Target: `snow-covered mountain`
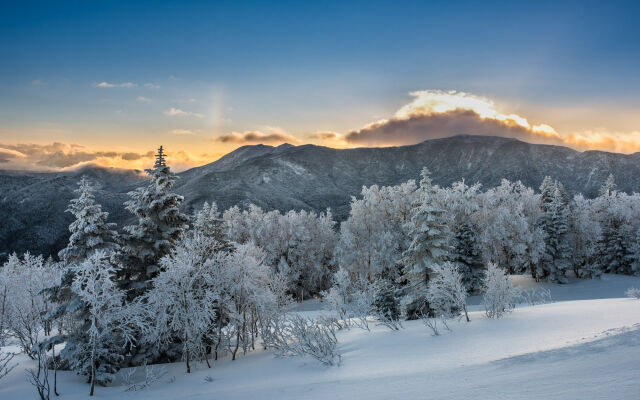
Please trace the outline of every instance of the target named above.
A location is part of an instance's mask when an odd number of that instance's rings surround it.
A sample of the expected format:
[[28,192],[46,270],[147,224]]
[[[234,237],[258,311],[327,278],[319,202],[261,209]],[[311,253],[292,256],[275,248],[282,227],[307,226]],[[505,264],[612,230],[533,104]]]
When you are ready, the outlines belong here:
[[[311,145],[294,146],[287,144],[276,147],[263,145],[244,146],[212,163],[182,172],[174,190],[185,197],[184,210],[190,212],[206,200],[215,201],[224,209],[236,204],[256,204],[265,209],[311,209],[320,211],[330,207],[339,221],[348,215],[350,197],[358,194],[363,185],[393,185],[412,179],[418,179],[421,168],[426,165],[431,171],[435,183],[443,186],[464,178],[469,183],[479,182],[488,187],[498,185],[501,179],[520,180],[526,185],[537,188],[546,174],[561,181],[570,193],[582,193],[593,197],[609,174],[613,173],[620,189],[627,192],[640,191],[640,153],[628,155],[594,151],[580,152],[566,147],[531,144],[508,138],[465,135],[433,140],[410,146],[381,148],[335,149]],[[65,210],[81,174],[87,174],[100,185],[96,198],[111,215],[111,221],[123,224],[130,217],[121,204],[127,199],[126,193],[142,183],[144,178],[139,172],[97,168],[85,168],[77,171],[54,173],[0,172],[0,216],[3,222],[0,226],[0,253],[19,252],[54,253],[65,245],[68,235],[67,227],[73,218]]]

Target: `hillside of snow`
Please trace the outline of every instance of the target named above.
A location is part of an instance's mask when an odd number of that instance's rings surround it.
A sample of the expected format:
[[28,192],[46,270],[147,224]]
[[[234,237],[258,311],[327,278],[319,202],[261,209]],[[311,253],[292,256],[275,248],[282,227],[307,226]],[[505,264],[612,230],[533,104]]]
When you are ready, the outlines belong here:
[[[602,280],[580,281],[566,285],[544,284],[551,292],[554,302],[535,306],[521,305],[512,313],[501,319],[487,319],[480,305],[470,304],[470,322],[450,322],[450,329],[435,337],[421,321],[403,322],[405,329],[396,332],[371,323],[371,332],[355,328],[339,332],[339,346],[343,359],[339,366],[327,367],[305,357],[275,358],[271,352],[255,351],[234,361],[224,359],[213,363],[210,370],[203,364],[197,364],[194,372],[186,375],[183,363],[163,365],[167,374],[149,387],[138,391],[126,391],[127,387],[121,380],[108,387],[97,387],[95,399],[338,399],[470,399],[637,399],[640,394],[640,300],[624,298],[624,291],[630,287],[640,287],[640,277],[605,275]],[[16,358],[20,365],[0,382],[0,400],[37,398],[36,391],[26,382],[24,369],[33,367],[33,362],[21,355]],[[83,377],[64,371],[58,373],[59,399],[87,399],[89,389]],[[317,301],[311,301],[294,311],[310,316],[317,315],[321,306]],[[530,279],[523,276],[515,280],[523,287],[531,285]],[[136,379],[141,381],[143,372],[139,368]]]

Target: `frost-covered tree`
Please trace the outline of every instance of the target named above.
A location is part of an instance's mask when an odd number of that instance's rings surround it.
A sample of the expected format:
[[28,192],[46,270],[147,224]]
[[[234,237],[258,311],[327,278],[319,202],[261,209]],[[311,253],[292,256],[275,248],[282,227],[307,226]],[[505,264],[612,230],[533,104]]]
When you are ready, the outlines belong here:
[[463,277],[456,265],[450,262],[446,262],[440,265],[436,265],[432,266],[434,274],[428,285],[426,299],[435,317],[446,319],[454,318],[463,313],[468,323],[469,319],[466,307],[466,300],[468,293],[463,281]]
[[399,274],[398,265],[403,253],[409,245],[409,238],[405,225],[409,221],[411,210],[416,197],[416,186],[414,181],[409,181],[398,186],[382,187],[375,185],[368,187],[363,187],[360,200],[352,196],[349,218],[341,224],[339,241],[336,247],[336,258],[339,265],[346,269],[357,279],[372,279],[381,274],[392,275],[396,278]]
[[47,316],[51,320],[56,320],[64,327],[63,332],[64,339],[71,347],[73,342],[82,342],[88,340],[86,325],[87,319],[87,307],[71,288],[76,268],[97,251],[102,251],[106,254],[117,251],[119,247],[116,242],[118,237],[114,224],[107,221],[108,213],[103,211],[100,204],[96,203],[94,194],[96,189],[87,177],[83,176],[76,191],[78,197],[71,200],[69,207],[66,211],[74,215],[75,219],[68,228],[71,233],[67,247],[58,253],[63,269],[61,276],[52,287],[46,289],[51,301],[57,305],[54,311]]
[[72,214],[76,218],[68,228],[71,234],[67,246],[58,253],[60,260],[67,266],[82,262],[98,249],[109,252],[118,250],[117,239],[117,234],[114,223],[107,222],[108,213],[103,211],[101,205],[96,203],[94,194],[96,189],[88,177],[83,176],[79,182],[75,192],[79,196],[71,200],[69,207],[66,211]]
[[514,308],[517,300],[521,294],[520,289],[512,284],[511,279],[507,274],[505,270],[494,263],[489,263],[487,267],[485,278],[483,284],[484,288],[483,299],[483,303],[487,317],[492,318],[500,318],[506,313],[511,312]]
[[81,374],[88,375],[91,383],[90,396],[93,396],[96,383],[103,384],[110,382],[117,371],[120,363],[123,359],[122,349],[135,340],[137,330],[145,328],[143,316],[139,311],[140,303],[134,302],[124,306],[125,294],[118,287],[114,279],[116,271],[105,252],[98,250],[91,255],[83,262],[76,266],[72,287],[73,292],[83,301],[87,308],[88,328],[88,340],[84,342],[78,342],[72,343],[64,349],[72,369]]
[[200,210],[196,213],[191,232],[194,234],[199,234],[214,238],[216,245],[216,251],[230,251],[234,248],[228,238],[225,228],[225,223],[222,218],[215,202],[209,203],[205,202]]
[[409,316],[424,312],[424,306],[428,306],[425,301],[428,282],[433,272],[432,267],[445,261],[450,255],[449,237],[444,217],[444,211],[434,203],[434,190],[428,169],[424,167],[422,171],[418,198],[412,209],[411,218],[407,225],[411,243],[408,248],[403,254],[403,266],[402,277],[407,283],[404,292],[407,297],[407,312]]
[[550,177],[546,177],[541,187],[541,201],[542,213],[538,223],[545,235],[545,251],[542,257],[541,262],[532,272],[533,277],[537,280],[547,277],[550,282],[566,283],[567,281],[565,274],[570,264],[571,253],[568,240],[568,230],[569,210],[568,206],[565,202],[561,191],[557,182],[552,182]]
[[477,237],[478,235],[477,230],[472,222],[466,221],[457,226],[454,237],[454,244],[451,259],[455,264],[461,273],[463,282],[468,291],[475,291],[481,288],[482,281],[484,274],[484,265],[480,248]]
[[[214,323],[216,316],[217,288],[213,264],[221,261],[214,250],[219,246],[214,237],[197,234],[186,237],[172,252],[160,260],[162,270],[153,280],[153,287],[144,297],[155,320],[154,328],[145,339],[159,346],[169,346],[177,340],[182,344],[182,356],[186,364],[187,373],[191,372],[191,360],[207,358],[207,345],[213,339],[208,336],[214,331]],[[208,257],[202,257],[208,253]]]
[[304,211],[292,211],[282,214],[278,211],[266,212],[252,204],[247,210],[241,211],[235,207],[225,211],[223,218],[226,224],[230,240],[243,244],[252,243],[264,250],[264,263],[268,265],[273,272],[287,276],[290,292],[300,299],[307,295],[315,294],[328,287],[334,260],[333,256],[336,240],[336,234],[333,228],[334,224],[330,211],[320,214]]
[[519,273],[536,268],[544,251],[544,233],[536,224],[540,214],[539,197],[530,189],[518,182],[513,183],[507,180],[502,180],[500,186],[490,189],[478,196],[480,205],[478,211],[473,214],[472,218],[479,230],[479,243],[482,249],[483,259],[487,261],[505,265],[509,273]]
[[254,348],[260,325],[266,325],[273,314],[279,312],[278,297],[273,291],[270,271],[268,266],[264,264],[264,254],[262,250],[251,243],[239,245],[235,251],[227,255],[221,269],[217,275],[221,289],[219,296],[221,309],[228,319],[227,332],[230,340],[228,344],[234,361],[238,351],[241,347],[244,353]]
[[132,213],[138,220],[137,224],[124,227],[125,232],[122,237],[122,252],[117,259],[123,267],[119,274],[119,282],[121,286],[127,293],[128,299],[132,299],[144,293],[149,289],[151,280],[160,271],[159,260],[170,251],[187,227],[188,217],[179,211],[179,207],[183,200],[183,196],[170,192],[177,178],[167,166],[162,146],[159,147],[154,168],[146,170],[150,180],[148,185],[127,193],[131,199],[125,203],[126,209]]
[[45,317],[54,309],[53,305],[44,291],[52,281],[57,280],[61,273],[55,266],[47,265],[41,256],[34,256],[26,252],[21,259],[15,254],[11,255],[7,261],[0,269],[0,299],[2,303],[0,304],[2,332],[17,340],[23,352],[33,359],[37,355],[36,346],[43,334],[49,335],[52,329],[51,322]]
[[581,195],[576,195],[572,203],[572,210],[569,222],[569,230],[568,237],[569,245],[572,250],[572,261],[573,269],[577,277],[582,278],[598,278],[603,273],[598,260],[599,254],[598,250],[601,239],[601,227],[594,211],[594,202],[585,198]]

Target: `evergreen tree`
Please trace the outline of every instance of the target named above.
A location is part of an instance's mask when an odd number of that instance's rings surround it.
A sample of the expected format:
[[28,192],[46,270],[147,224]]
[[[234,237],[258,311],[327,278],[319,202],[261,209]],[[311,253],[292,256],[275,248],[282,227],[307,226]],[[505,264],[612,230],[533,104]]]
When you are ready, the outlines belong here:
[[69,359],[71,368],[77,372],[88,376],[91,383],[90,397],[94,395],[95,383],[102,384],[110,382],[123,359],[122,348],[134,340],[134,331],[142,327],[143,314],[137,311],[136,304],[132,303],[126,307],[123,303],[124,293],[118,288],[114,279],[115,269],[109,260],[108,255],[101,251],[97,251],[83,262],[74,267],[75,272],[71,288],[76,296],[86,305],[87,325],[86,323],[88,341],[68,343],[63,352],[65,358]]
[[602,239],[600,243],[601,261],[601,266],[604,272],[610,273],[629,274],[633,274],[635,268],[633,246],[633,241],[635,241],[635,233],[630,230],[631,227],[620,217],[616,215],[612,215],[606,220],[606,224],[603,226]]
[[412,215],[407,227],[411,241],[409,248],[403,253],[403,266],[402,277],[406,284],[403,291],[406,296],[406,310],[408,318],[413,318],[425,313],[428,309],[426,298],[427,286],[432,272],[432,267],[443,262],[449,257],[450,247],[444,212],[434,201],[434,191],[428,169],[424,168],[421,174],[422,178],[420,183],[419,196],[412,210]]
[[[72,285],[77,267],[98,251],[108,255],[118,250],[117,239],[117,234],[114,230],[115,224],[107,222],[108,213],[101,210],[101,205],[95,202],[94,194],[95,188],[87,177],[83,176],[76,191],[79,197],[71,200],[69,207],[66,211],[74,215],[76,219],[69,227],[71,234],[67,247],[58,253],[63,269],[61,276],[52,287],[46,289],[50,300],[57,305],[56,309],[47,316],[50,321],[54,319],[65,320],[62,338],[67,344],[67,348],[71,348],[85,344],[89,341],[88,331],[89,327],[88,306],[77,293],[72,290]],[[62,353],[63,358],[67,356],[72,357],[71,353],[67,351]],[[70,358],[66,360],[72,362]]]
[[568,243],[568,208],[557,182],[549,183],[549,177],[547,177],[541,187],[542,194],[541,199],[542,214],[540,218],[539,225],[545,234],[545,250],[540,263],[533,270],[533,277],[537,280],[546,277],[552,282],[567,283],[565,274],[570,264],[570,249]]
[[120,262],[123,266],[120,272],[119,280],[122,287],[130,300],[144,293],[149,289],[151,280],[160,272],[159,260],[169,253],[188,225],[188,217],[179,211],[179,207],[183,200],[183,197],[170,191],[177,178],[166,164],[163,146],[159,147],[154,168],[145,170],[151,179],[147,187],[141,187],[129,193],[131,199],[125,203],[126,209],[138,218],[138,224],[124,227],[123,246]]
[[612,196],[617,190],[617,186],[615,182],[615,178],[613,174],[610,174],[607,179],[603,185],[600,189],[599,194],[601,196]]
[[192,235],[199,234],[212,238],[216,244],[215,251],[225,251],[227,252],[233,250],[233,246],[229,240],[226,232],[225,231],[225,224],[219,213],[215,202],[209,203],[205,202],[200,210],[196,213],[193,224],[193,230],[190,231]]
[[452,256],[452,260],[458,268],[462,276],[462,280],[465,286],[468,291],[475,291],[480,289],[484,275],[484,265],[480,248],[477,242],[477,231],[472,222],[464,222],[457,226],[456,232],[454,238],[454,248]]

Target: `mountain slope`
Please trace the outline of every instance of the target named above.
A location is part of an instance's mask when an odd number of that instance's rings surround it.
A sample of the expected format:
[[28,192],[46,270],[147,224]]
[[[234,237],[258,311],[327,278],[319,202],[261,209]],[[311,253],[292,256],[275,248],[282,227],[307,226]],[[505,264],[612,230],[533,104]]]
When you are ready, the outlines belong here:
[[[394,185],[410,179],[417,179],[422,166],[430,168],[435,184],[446,185],[463,178],[469,183],[481,182],[486,188],[498,185],[501,179],[520,180],[526,185],[537,188],[546,174],[561,181],[570,193],[582,192],[588,196],[595,196],[599,188],[610,173],[614,174],[620,189],[629,192],[640,191],[640,154],[625,155],[597,151],[579,152],[565,147],[531,144],[508,138],[479,136],[457,136],[449,138],[432,140],[409,146],[382,148],[334,149],[312,145],[244,146],[212,163],[181,172],[175,190],[185,197],[184,211],[190,213],[205,201],[215,200],[222,210],[236,204],[243,205],[254,203],[266,209],[310,209],[322,211],[330,207],[339,221],[348,216],[350,196],[359,195],[362,185]],[[65,210],[79,176],[85,173],[102,184],[96,197],[111,214],[111,219],[121,225],[131,218],[122,206],[127,192],[144,182],[138,172],[89,168],[79,171],[52,174],[16,173],[0,173],[0,216],[5,223],[0,228],[0,253],[29,251],[49,254],[64,246],[68,233],[66,229],[72,218]]]

